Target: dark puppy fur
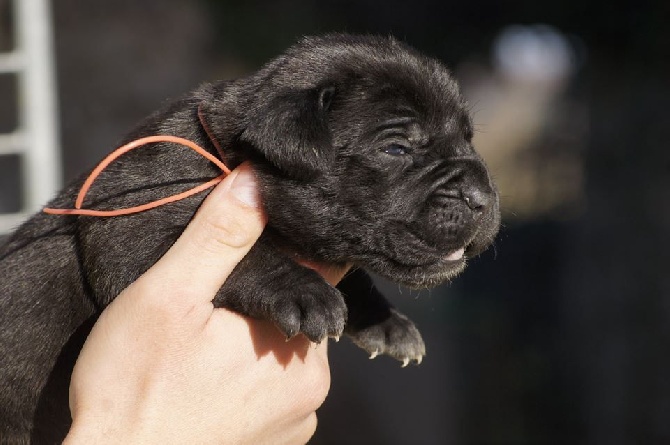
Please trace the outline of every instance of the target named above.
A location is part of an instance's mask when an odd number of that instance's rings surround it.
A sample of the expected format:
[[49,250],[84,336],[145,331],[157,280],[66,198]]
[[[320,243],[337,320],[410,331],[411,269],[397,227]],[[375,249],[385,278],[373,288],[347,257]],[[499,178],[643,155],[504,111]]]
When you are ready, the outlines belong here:
[[[151,116],[125,140],[161,133],[185,137],[217,153],[198,116],[199,109],[213,138],[222,145],[228,165],[233,167],[248,159],[253,163],[270,225],[218,294],[214,304],[273,321],[288,337],[301,332],[314,341],[345,333],[370,354],[387,354],[404,362],[422,359],[425,346],[412,322],[394,309],[374,287],[364,269],[411,287],[431,287],[452,278],[464,268],[466,259],[480,253],[492,242],[499,225],[498,196],[483,163],[471,146],[472,123],[456,84],[440,63],[390,38],[334,35],[306,39],[247,78],[206,85]],[[160,257],[178,237],[205,196],[201,195],[131,216],[108,218],[36,215],[22,226],[0,250],[0,437],[2,442],[56,443],[68,429],[67,388],[70,370],[85,334],[103,308]],[[214,166],[185,149],[161,142],[129,153],[103,173],[87,198],[87,207],[112,209],[131,206],[180,191],[219,174]],[[325,282],[317,273],[293,261],[294,257],[313,262],[356,266],[336,289]],[[81,179],[65,189],[49,206],[69,208],[81,184]]]

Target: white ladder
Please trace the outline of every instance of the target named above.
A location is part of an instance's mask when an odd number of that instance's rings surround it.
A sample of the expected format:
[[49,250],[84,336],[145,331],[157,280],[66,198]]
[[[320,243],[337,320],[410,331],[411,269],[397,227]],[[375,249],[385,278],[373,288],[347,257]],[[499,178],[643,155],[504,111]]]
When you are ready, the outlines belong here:
[[0,74],[13,73],[17,75],[18,95],[18,128],[11,133],[0,134],[0,155],[15,154],[21,156],[22,207],[18,213],[0,214],[0,235],[9,232],[22,222],[26,217],[38,210],[52,198],[61,185],[61,172],[56,115],[56,89],[53,56],[50,9],[49,0],[13,0],[14,48],[11,52],[0,53]]

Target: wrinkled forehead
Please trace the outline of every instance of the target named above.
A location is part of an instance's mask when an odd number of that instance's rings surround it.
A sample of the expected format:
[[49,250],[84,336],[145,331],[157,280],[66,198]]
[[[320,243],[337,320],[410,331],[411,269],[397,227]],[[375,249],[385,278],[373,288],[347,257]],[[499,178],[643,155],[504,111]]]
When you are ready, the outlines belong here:
[[472,123],[468,108],[457,87],[451,78],[441,78],[434,73],[407,70],[405,71],[392,69],[381,72],[364,73],[352,87],[350,99],[376,115],[378,119],[388,121],[410,119],[432,132],[449,132],[472,128]]

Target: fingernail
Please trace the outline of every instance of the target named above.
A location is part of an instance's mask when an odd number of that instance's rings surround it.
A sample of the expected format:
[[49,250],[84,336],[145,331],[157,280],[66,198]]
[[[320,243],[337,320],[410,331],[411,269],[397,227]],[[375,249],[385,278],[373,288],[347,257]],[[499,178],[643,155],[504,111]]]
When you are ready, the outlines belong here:
[[259,196],[256,179],[253,171],[249,168],[241,168],[236,177],[235,177],[230,190],[234,197],[248,206],[259,207]]

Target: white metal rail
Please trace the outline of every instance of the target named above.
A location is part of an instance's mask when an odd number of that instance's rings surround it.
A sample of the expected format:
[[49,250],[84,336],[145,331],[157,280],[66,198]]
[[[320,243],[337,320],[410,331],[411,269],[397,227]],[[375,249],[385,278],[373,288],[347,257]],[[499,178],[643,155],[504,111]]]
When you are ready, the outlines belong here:
[[14,132],[7,134],[0,134],[0,155],[19,154],[22,161],[21,181],[23,185],[22,208],[18,213],[8,214],[0,214],[0,234],[9,232],[19,224],[29,215],[38,210],[55,194],[61,183],[61,171],[56,114],[56,89],[53,56],[50,5],[48,0],[13,0],[14,48],[11,52],[0,54],[0,73],[15,73],[17,77],[18,97],[18,127]]

